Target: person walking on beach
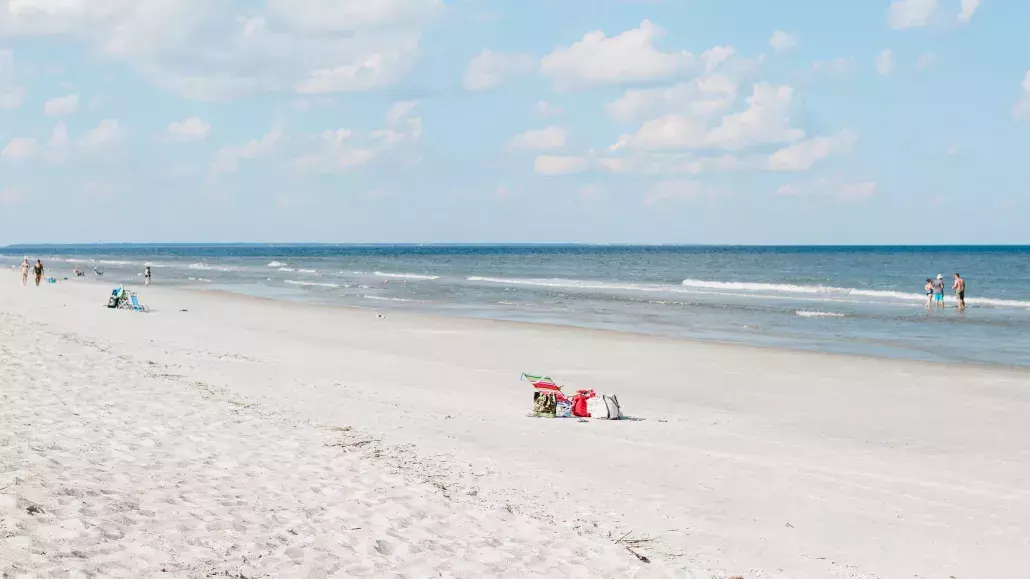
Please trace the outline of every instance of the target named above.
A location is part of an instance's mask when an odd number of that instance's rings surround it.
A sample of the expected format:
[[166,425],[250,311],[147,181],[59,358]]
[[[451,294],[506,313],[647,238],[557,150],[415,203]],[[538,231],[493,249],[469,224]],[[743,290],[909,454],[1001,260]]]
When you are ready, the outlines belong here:
[[148,264],[148,266],[146,266],[144,275],[145,277],[145,287],[149,287],[151,283],[151,268]]
[[38,258],[33,270],[35,281],[35,285],[38,287],[42,278],[44,271],[43,265]]
[[931,278],[927,278],[924,286],[924,290],[927,298],[925,305],[925,308],[929,310],[932,306],[933,294],[933,283]]
[[28,259],[29,258],[25,258],[21,266],[21,281],[23,286],[26,286],[27,284],[28,277],[30,266]]
[[964,300],[966,285],[965,281],[957,271],[954,275],[953,290],[955,291],[959,310],[964,310],[965,306],[965,300]]
[[938,274],[932,284],[933,293],[934,295],[935,309],[940,310],[944,307],[943,301],[944,287],[943,276],[942,274]]

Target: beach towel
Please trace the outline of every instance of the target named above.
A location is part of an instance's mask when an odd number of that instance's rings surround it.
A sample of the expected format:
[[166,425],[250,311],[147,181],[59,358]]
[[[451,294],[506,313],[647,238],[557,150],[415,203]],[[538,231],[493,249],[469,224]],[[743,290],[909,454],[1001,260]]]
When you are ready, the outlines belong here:
[[555,394],[548,392],[537,392],[534,397],[534,415],[545,417],[555,417],[557,402]]
[[597,396],[593,390],[579,390],[572,398],[572,414],[576,417],[587,418],[592,417],[588,409],[588,400]]
[[572,403],[566,400],[561,401],[557,401],[556,405],[556,409],[555,416],[558,418],[568,418],[573,416],[572,411]]

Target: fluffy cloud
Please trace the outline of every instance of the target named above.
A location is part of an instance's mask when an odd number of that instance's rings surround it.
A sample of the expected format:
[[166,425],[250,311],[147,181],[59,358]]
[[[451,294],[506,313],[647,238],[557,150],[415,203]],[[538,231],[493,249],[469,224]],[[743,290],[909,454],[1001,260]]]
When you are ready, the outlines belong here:
[[972,19],[980,4],[980,0],[961,0],[960,5],[960,12],[958,16],[958,21],[961,23],[968,23]]
[[507,147],[515,149],[546,150],[560,149],[565,146],[568,133],[567,129],[561,127],[552,126],[541,129],[528,131],[514,137],[508,142]]
[[737,98],[738,85],[736,81],[727,76],[719,75],[702,77],[668,87],[649,89],[631,89],[626,91],[623,96],[607,105],[608,113],[619,122],[627,122],[659,114],[665,114],[677,111],[696,117],[708,117],[721,112],[731,107]]
[[833,155],[849,152],[857,140],[857,136],[851,130],[843,130],[835,135],[810,138],[778,150],[771,155],[768,160],[768,168],[777,171],[802,171],[810,169],[816,162],[827,158]]
[[795,91],[790,86],[780,86],[762,82],[754,85],[752,96],[747,99],[748,105],[745,110],[725,116],[718,125],[709,130],[706,119],[681,113],[671,114],[648,121],[633,135],[623,135],[610,150],[614,151],[624,148],[647,150],[715,148],[733,150],[738,150],[762,144],[772,144],[796,141],[806,136],[804,131],[790,127],[791,112],[794,106]]
[[938,0],[893,0],[888,8],[887,19],[887,25],[893,29],[902,29],[926,26],[938,7]]
[[417,104],[414,100],[395,103],[386,116],[386,127],[366,133],[344,128],[323,131],[314,152],[295,158],[291,163],[294,169],[302,173],[335,173],[348,171],[367,164],[387,153],[396,150],[404,144],[417,142],[421,138],[422,128],[422,118],[413,114]]
[[363,90],[392,83],[407,70],[418,53],[420,29],[426,19],[442,6],[442,0],[385,0],[377,3],[364,0],[274,0],[241,18],[235,4],[195,0],[0,0],[0,35],[61,35],[84,43],[108,55],[129,62],[157,84],[187,97],[211,100],[256,90],[293,90],[307,94]]
[[113,119],[105,119],[100,122],[96,128],[89,130],[80,143],[82,147],[86,149],[97,150],[106,148],[117,144],[126,138],[127,134],[118,121]]
[[218,151],[212,166],[212,171],[216,173],[233,173],[238,171],[241,161],[255,159],[266,155],[273,151],[282,138],[282,132],[277,129],[273,129],[257,139],[253,139],[237,146],[224,147]]
[[1027,71],[1021,84],[1022,94],[1020,99],[1015,106],[1012,113],[1018,118],[1030,119],[1030,71]]
[[79,98],[77,94],[65,95],[67,96],[58,97],[48,100],[44,104],[44,113],[48,116],[66,116],[74,114],[78,110],[79,102]]
[[10,140],[0,153],[0,158],[7,160],[20,160],[29,158],[35,156],[38,151],[37,140],[33,138],[15,137]]
[[771,37],[769,41],[770,46],[777,52],[784,52],[790,50],[798,45],[798,41],[795,35],[784,32],[780,30],[776,30]]
[[876,182],[869,180],[857,182],[848,182],[839,177],[825,178],[808,183],[785,184],[776,190],[776,195],[789,196],[829,196],[845,202],[858,201],[876,195],[878,187]]
[[541,155],[534,160],[534,173],[541,175],[565,175],[577,173],[584,171],[589,167],[590,162],[586,157],[578,156],[563,156]]
[[620,174],[667,175],[698,175],[708,171],[724,172],[750,170],[764,168],[765,158],[754,156],[744,158],[731,154],[700,156],[687,152],[666,153],[662,152],[644,152],[625,156],[600,158],[595,161],[598,167],[612,173]]
[[167,131],[169,136],[172,140],[183,141],[204,140],[209,136],[211,125],[195,117],[178,121],[172,122],[168,127]]
[[20,87],[15,85],[14,78],[14,60],[13,53],[8,50],[0,50],[0,110],[11,109],[17,108],[24,102],[24,90]]
[[732,54],[732,49],[719,47],[708,51],[699,58],[687,51],[663,52],[655,46],[655,41],[665,35],[665,30],[645,19],[639,27],[609,38],[600,30],[589,32],[571,46],[558,48],[542,58],[540,65],[541,72],[554,78],[557,86],[567,88],[597,84],[615,84],[666,79],[678,76],[698,66],[708,66],[727,57],[726,50]]
[[878,74],[885,76],[891,74],[894,68],[894,60],[892,50],[886,49],[879,53],[875,60],[875,68]]
[[14,188],[5,188],[0,190],[0,206],[13,206],[23,204],[25,197],[21,190]]
[[507,77],[532,71],[533,65],[533,59],[529,55],[496,53],[489,50],[484,50],[470,61],[463,78],[463,87],[470,91],[481,91],[491,89],[501,85]]

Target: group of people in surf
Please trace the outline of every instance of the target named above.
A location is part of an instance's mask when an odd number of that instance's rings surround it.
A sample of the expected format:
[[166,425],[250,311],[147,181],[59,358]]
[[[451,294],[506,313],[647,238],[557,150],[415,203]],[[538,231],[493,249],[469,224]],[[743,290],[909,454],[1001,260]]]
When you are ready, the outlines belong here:
[[[944,299],[945,285],[942,273],[938,274],[935,279],[927,278],[924,290],[926,292],[927,300],[925,305],[926,309],[935,309],[940,310],[944,308]],[[952,288],[955,293],[957,301],[957,307],[960,311],[965,309],[965,301],[966,281],[959,273],[955,273]]]

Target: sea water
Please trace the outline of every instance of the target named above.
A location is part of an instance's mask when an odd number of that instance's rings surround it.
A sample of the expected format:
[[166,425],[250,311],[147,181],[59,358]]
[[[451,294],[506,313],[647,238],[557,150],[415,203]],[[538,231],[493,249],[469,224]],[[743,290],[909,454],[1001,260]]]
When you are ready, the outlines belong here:
[[[141,283],[144,265],[151,265],[154,284],[206,288],[272,298],[377,309],[403,309],[449,315],[566,325],[660,335],[831,352],[928,360],[1030,366],[1030,247],[805,247],[627,246],[217,245],[14,246],[0,249],[0,264],[16,268],[23,257],[42,258],[50,273],[71,278],[75,265],[92,277],[95,266],[108,284]],[[942,274],[949,289],[956,271],[967,280],[967,310],[958,312],[952,291],[946,295],[944,311],[926,311],[925,279]]]

